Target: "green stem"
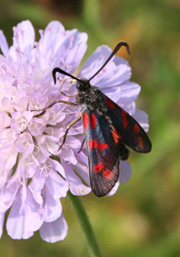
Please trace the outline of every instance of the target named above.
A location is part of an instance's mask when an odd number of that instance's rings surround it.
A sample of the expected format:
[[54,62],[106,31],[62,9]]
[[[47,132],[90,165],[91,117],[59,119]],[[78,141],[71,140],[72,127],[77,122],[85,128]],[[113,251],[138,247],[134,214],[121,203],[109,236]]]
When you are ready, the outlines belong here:
[[102,255],[100,252],[100,250],[94,234],[92,227],[90,223],[87,215],[83,205],[79,197],[77,196],[72,195],[69,191],[68,193],[68,196],[73,206],[80,224],[85,236],[91,256],[94,257],[102,257]]

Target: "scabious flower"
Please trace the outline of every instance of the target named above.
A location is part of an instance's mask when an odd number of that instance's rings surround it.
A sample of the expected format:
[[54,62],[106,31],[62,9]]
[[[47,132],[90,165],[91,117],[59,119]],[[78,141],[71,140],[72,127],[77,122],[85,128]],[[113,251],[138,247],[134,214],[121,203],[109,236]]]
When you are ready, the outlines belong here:
[[[0,171],[0,236],[2,235],[5,216],[6,211],[10,209],[6,222],[6,228],[9,235],[15,239],[26,239],[32,236],[38,229],[43,240],[53,242],[64,239],[67,234],[67,224],[62,212],[61,198],[66,196],[68,190],[75,195],[84,195],[90,192],[87,160],[85,146],[78,154],[83,138],[83,128],[80,122],[70,129],[64,146],[59,150],[67,126],[80,112],[80,107],[73,106],[55,102],[60,99],[68,101],[68,97],[60,93],[60,88],[67,94],[72,95],[76,93],[75,85],[60,75],[58,83],[54,85],[52,78],[52,69],[58,67],[72,74],[77,68],[86,50],[87,34],[79,32],[75,29],[69,31],[65,30],[61,23],[56,21],[50,22],[44,31],[39,31],[40,35],[39,43],[35,41],[35,33],[31,23],[27,21],[23,21],[13,28],[13,45],[9,48],[4,35],[0,30],[0,46],[2,53],[0,57],[0,159],[1,166]],[[107,65],[91,82],[121,106],[139,121],[146,131],[148,130],[148,121],[145,113],[136,109],[135,102],[140,90],[140,86],[129,80],[131,76],[131,69],[126,61],[119,57],[115,57]],[[106,46],[100,46],[85,63],[78,75],[81,78],[90,78],[103,63],[113,50]],[[125,161],[120,164],[121,171],[119,181],[110,194],[116,191],[120,182],[126,182],[132,173],[129,163]]]

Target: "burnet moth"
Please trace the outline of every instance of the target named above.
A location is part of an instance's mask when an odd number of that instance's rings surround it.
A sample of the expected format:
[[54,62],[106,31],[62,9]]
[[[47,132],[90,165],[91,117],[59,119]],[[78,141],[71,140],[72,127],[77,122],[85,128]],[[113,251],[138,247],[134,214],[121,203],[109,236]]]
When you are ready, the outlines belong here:
[[74,103],[63,101],[62,102],[81,106],[82,115],[74,120],[67,128],[61,147],[65,142],[68,131],[76,122],[82,118],[87,149],[89,168],[90,182],[92,190],[96,196],[101,197],[106,195],[111,191],[118,179],[119,175],[119,168],[120,160],[127,160],[129,155],[129,151],[126,146],[130,147],[137,152],[146,153],[151,151],[151,143],[147,135],[139,123],[124,110],[104,94],[96,87],[91,85],[90,82],[105,66],[121,47],[125,46],[129,55],[130,53],[129,45],[125,42],[119,42],[108,58],[99,70],[89,79],[80,79],[59,68],[54,68],[52,73],[55,84],[56,82],[56,74],[57,72],[70,77],[77,81],[76,86],[78,93],[76,97],[76,104]]

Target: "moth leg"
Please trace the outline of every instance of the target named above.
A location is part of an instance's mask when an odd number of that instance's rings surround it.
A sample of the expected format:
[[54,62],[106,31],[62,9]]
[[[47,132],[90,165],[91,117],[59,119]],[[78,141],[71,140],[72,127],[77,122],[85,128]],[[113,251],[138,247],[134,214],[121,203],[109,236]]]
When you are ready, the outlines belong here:
[[78,149],[78,153],[80,153],[83,147],[85,140],[85,138],[84,138],[81,144],[81,146],[79,150]]
[[75,97],[79,94],[72,95],[69,95],[65,93],[62,91],[61,94],[67,97]]
[[78,106],[77,103],[72,102],[63,100],[56,100],[55,102],[51,104],[47,107],[45,109],[52,107],[54,104],[58,103],[62,103],[75,106]]
[[44,114],[46,110],[47,109],[51,107],[57,103],[62,103],[75,106],[78,106],[76,103],[63,100],[57,100],[48,106],[42,109],[32,110],[30,111],[37,111],[35,112],[39,111],[43,111],[39,114],[38,114],[35,116],[33,117],[37,117],[40,116]]
[[58,150],[60,150],[65,142],[66,140],[67,135],[70,128],[81,119],[81,115],[76,118],[68,125],[64,135],[62,143],[59,148]]

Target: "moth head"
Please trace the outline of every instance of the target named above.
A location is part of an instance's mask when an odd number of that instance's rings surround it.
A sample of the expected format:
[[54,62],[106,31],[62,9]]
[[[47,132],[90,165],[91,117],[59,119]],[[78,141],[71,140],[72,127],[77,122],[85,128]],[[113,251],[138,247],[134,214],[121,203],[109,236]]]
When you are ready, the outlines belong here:
[[76,88],[80,91],[84,91],[91,87],[91,86],[88,80],[84,79],[80,79],[82,80],[78,80],[76,84]]

